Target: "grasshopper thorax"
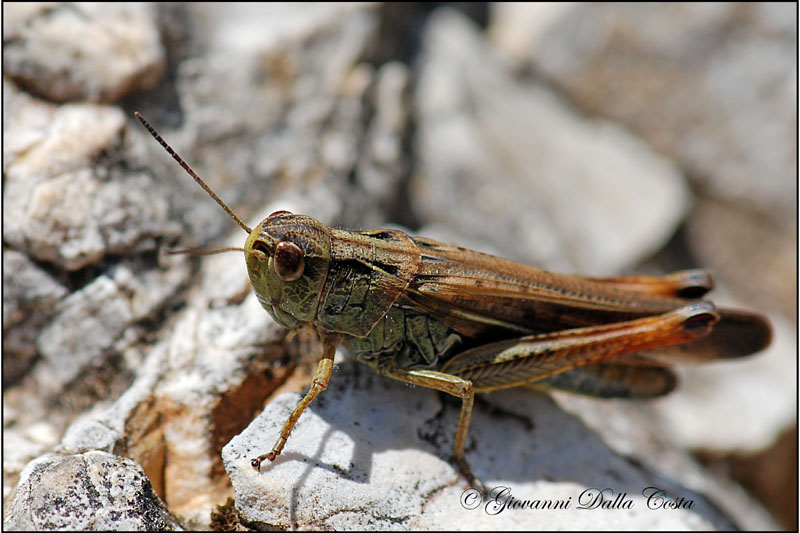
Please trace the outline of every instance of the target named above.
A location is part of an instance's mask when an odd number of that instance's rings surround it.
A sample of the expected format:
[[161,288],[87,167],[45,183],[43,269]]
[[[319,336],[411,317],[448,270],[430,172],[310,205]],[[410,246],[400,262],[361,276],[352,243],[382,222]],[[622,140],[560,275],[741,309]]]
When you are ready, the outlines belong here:
[[293,214],[287,211],[277,211],[266,218],[252,230],[244,246],[246,263],[251,284],[261,305],[280,323],[287,327],[296,327],[305,322],[314,321],[331,259],[331,231],[321,222],[309,216]]

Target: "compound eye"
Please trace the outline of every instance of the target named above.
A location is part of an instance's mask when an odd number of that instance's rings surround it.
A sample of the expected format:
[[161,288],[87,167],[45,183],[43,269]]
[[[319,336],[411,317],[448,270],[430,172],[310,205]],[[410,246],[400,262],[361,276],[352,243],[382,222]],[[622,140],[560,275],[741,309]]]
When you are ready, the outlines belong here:
[[302,276],[304,269],[304,252],[296,245],[287,241],[280,241],[275,249],[274,258],[274,269],[279,278],[284,281],[292,281],[296,280]]

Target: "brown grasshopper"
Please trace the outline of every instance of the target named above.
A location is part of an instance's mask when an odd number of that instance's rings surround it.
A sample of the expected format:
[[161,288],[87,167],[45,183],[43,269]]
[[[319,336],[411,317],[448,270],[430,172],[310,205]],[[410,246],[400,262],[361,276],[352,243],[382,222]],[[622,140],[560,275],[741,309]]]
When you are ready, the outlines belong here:
[[392,230],[350,232],[329,227],[314,218],[283,211],[272,213],[255,228],[248,227],[194,172],[139,114],[135,115],[163,147],[249,235],[243,249],[225,249],[244,251],[250,282],[261,305],[282,325],[291,329],[312,324],[323,343],[323,353],[309,390],[287,419],[272,450],[250,461],[254,468],[279,456],[297,420],[315,397],[329,386],[336,347],[341,343],[355,356],[380,374],[405,382],[445,392],[463,400],[452,453],[468,482],[483,490],[466,460],[464,450],[475,393],[514,387],[551,387],[598,397],[652,398],[669,393],[677,382],[668,365],[740,357],[759,351],[770,343],[772,329],[767,318],[754,312],[719,308],[701,297],[714,286],[710,272],[698,268],[665,275],[597,278],[552,273],[483,253]]

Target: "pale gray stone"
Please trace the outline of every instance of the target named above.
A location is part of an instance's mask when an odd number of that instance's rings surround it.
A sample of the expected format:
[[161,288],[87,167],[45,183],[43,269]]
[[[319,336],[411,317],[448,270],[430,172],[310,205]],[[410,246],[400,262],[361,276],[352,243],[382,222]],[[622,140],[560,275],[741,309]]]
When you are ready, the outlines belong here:
[[93,450],[113,453],[115,447],[121,436],[115,431],[97,420],[88,419],[77,422],[71,426],[63,436],[59,445],[59,452],[76,454]]
[[83,100],[88,101],[110,103],[133,91],[150,88],[160,79],[164,71],[166,57],[155,22],[157,15],[157,6],[144,3],[75,3],[69,4],[37,3],[32,6],[12,1],[5,6],[3,29],[3,72],[28,90],[48,100],[62,102]]
[[58,107],[44,105],[29,98],[12,96],[20,106],[5,107],[11,112],[3,129],[8,132],[10,146],[4,161],[5,183],[3,199],[4,242],[41,260],[51,262],[68,270],[75,270],[98,261],[107,254],[119,252],[155,235],[177,234],[177,225],[167,220],[168,205],[164,194],[145,173],[121,171],[110,165],[101,171],[93,167],[102,151],[121,150],[124,116],[118,108],[89,104],[77,104]]
[[186,278],[188,273],[185,263],[175,262],[172,267],[162,271],[154,270],[134,274],[133,268],[137,267],[135,262],[131,264],[121,263],[109,271],[108,275],[101,275],[87,286],[63,299],[57,306],[58,313],[42,331],[36,341],[37,350],[45,362],[36,369],[37,380],[49,393],[55,393],[63,386],[80,375],[90,363],[96,362],[109,351],[125,329],[158,309]]
[[[650,448],[639,450],[642,455],[652,452],[680,457],[679,466],[668,471],[646,468],[625,459],[577,421],[560,410],[545,395],[518,390],[490,393],[475,405],[467,446],[467,460],[489,489],[507,487],[517,500],[570,500],[570,507],[560,510],[503,509],[497,502],[476,500],[458,471],[449,462],[461,402],[447,401],[428,389],[410,387],[381,377],[357,363],[347,361],[336,367],[329,386],[302,415],[280,456],[272,463],[265,460],[259,473],[250,466],[250,459],[269,450],[287,416],[302,397],[297,394],[278,395],[250,425],[223,449],[223,461],[233,483],[238,508],[246,523],[259,528],[336,529],[448,529],[457,518],[459,527],[471,530],[490,529],[567,528],[613,529],[624,513],[624,523],[643,530],[660,529],[731,528],[734,524],[703,496],[682,484],[699,468],[686,454],[662,439],[653,425],[646,425]],[[676,500],[681,497],[694,502],[690,510],[649,509],[642,491],[652,486],[661,488]],[[631,509],[578,509],[581,503],[588,506],[592,489],[603,491],[608,502],[624,492],[633,503]],[[613,405],[604,411],[610,426],[625,428],[626,414],[616,414]],[[626,435],[642,434],[641,428],[627,429]],[[716,484],[708,478],[702,488]],[[771,523],[761,515],[762,525]]]
[[155,493],[140,466],[133,461],[102,452],[93,451],[82,454],[62,456],[51,454],[45,455],[28,465],[23,472],[14,499],[9,507],[3,526],[7,530],[134,530],[138,531],[182,529]]
[[386,224],[386,213],[390,214],[396,206],[398,182],[406,176],[409,170],[409,159],[403,144],[408,134],[410,115],[410,74],[406,66],[396,62],[384,64],[375,74],[372,95],[375,111],[365,133],[356,169],[357,186],[364,191],[365,195],[378,203],[381,212],[359,222],[366,227],[375,227]]
[[492,53],[485,41],[465,19],[451,11],[434,14],[426,29],[417,98],[417,150],[420,158],[412,187],[413,206],[426,219],[491,242],[505,254],[550,269],[606,274],[617,272],[662,246],[675,229],[688,206],[688,194],[681,175],[671,163],[649,150],[645,144],[610,122],[586,120],[567,107],[552,91],[537,83],[516,81],[510,68]]
[[520,62],[547,76],[583,108],[626,125],[662,152],[677,160],[706,193],[741,206],[752,206],[780,224],[794,224],[796,216],[797,103],[796,10],[790,3],[710,3],[617,5],[613,4],[575,4],[555,6],[498,3],[491,34],[496,45]]
[[23,254],[11,249],[3,249],[3,384],[11,384],[23,375],[32,365],[36,356],[35,340],[41,327],[55,314],[54,304],[67,294],[67,289]]
[[781,314],[791,321],[797,321],[797,226],[794,219],[786,218],[777,224],[767,216],[762,216],[754,210],[713,198],[700,197],[686,224],[686,233],[689,244],[699,263],[711,268],[739,299],[762,310]]

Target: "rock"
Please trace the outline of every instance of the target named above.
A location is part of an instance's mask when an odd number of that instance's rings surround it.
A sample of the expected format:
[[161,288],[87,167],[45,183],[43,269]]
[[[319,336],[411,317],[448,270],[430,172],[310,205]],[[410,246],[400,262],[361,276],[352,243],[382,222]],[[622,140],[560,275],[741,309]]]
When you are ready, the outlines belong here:
[[47,323],[54,313],[52,305],[66,295],[67,289],[23,254],[11,249],[3,251],[3,282],[5,289],[3,300],[3,384],[12,384],[23,376],[33,364],[36,356],[35,339],[43,324]]
[[475,29],[457,14],[444,12],[434,14],[426,29],[417,94],[417,149],[420,159],[412,186],[412,205],[425,220],[450,226],[458,231],[491,242],[507,256],[550,269],[608,274],[621,270],[663,245],[683,216],[688,204],[687,190],[676,168],[612,122],[586,120],[565,106],[552,91],[537,83],[516,81],[509,66],[494,55]]
[[[223,448],[223,460],[236,492],[236,505],[244,524],[257,528],[338,529],[446,529],[457,515],[460,528],[475,530],[487,528],[531,528],[546,523],[548,528],[587,527],[610,530],[624,512],[624,522],[642,530],[665,528],[729,528],[734,526],[710,501],[682,483],[698,466],[682,452],[655,435],[644,453],[669,450],[681,458],[683,468],[661,473],[625,459],[597,437],[588,428],[556,407],[545,395],[519,390],[497,392],[481,396],[474,410],[467,445],[467,457],[476,475],[495,491],[491,500],[482,502],[449,461],[461,403],[423,388],[412,388],[381,377],[357,363],[347,361],[336,367],[328,389],[313,402],[298,422],[281,455],[272,463],[264,462],[259,473],[250,466],[250,459],[268,450],[290,412],[302,396],[288,393],[275,398],[246,429]],[[692,509],[668,510],[650,508],[643,493],[650,486],[665,490],[674,500],[692,500]],[[510,503],[509,495],[518,500],[562,500],[570,503],[563,509],[537,510],[503,507],[503,502]],[[618,496],[631,501],[629,508],[584,510],[598,495],[603,490],[608,505]],[[771,523],[757,508],[750,507],[754,522]],[[608,410],[609,424],[618,428],[625,419]],[[704,489],[715,483],[707,478]]]
[[[362,218],[378,219],[379,205],[365,198],[348,180],[355,162],[368,156],[361,153],[367,126],[361,117],[385,114],[375,106],[385,107],[387,102],[372,99],[380,74],[359,63],[377,29],[374,5],[327,5],[311,13],[301,5],[243,5],[234,10],[222,5],[207,4],[191,6],[192,23],[208,52],[188,59],[179,65],[176,89],[182,103],[180,131],[161,130],[162,134],[225,201],[236,208],[240,217],[265,216],[265,206],[271,206],[284,194],[326,200],[312,215],[330,224],[362,225]],[[190,234],[202,234],[207,239],[221,236],[217,227],[230,230],[230,224],[215,206],[151,140],[149,144],[159,160],[169,163],[164,169],[190,185],[194,204],[191,217],[186,221],[191,227]],[[403,161],[398,169],[385,165],[379,170],[389,176],[402,174]],[[141,113],[158,127],[145,106]],[[390,182],[384,195],[396,196]]]
[[751,209],[709,197],[701,197],[686,222],[686,239],[699,263],[711,268],[737,298],[762,310],[781,314],[790,321],[797,322],[797,257],[796,253],[797,227],[793,224],[785,223],[775,224],[769,217],[758,215]]
[[[93,104],[68,104],[58,107],[22,93],[6,80],[4,164],[4,252],[8,317],[3,331],[11,331],[4,346],[4,360],[11,372],[3,376],[13,384],[26,383],[3,397],[18,408],[18,417],[4,422],[5,429],[39,423],[51,425],[47,433],[61,433],[71,417],[98,400],[129,384],[128,368],[118,355],[143,334],[133,327],[155,314],[189,276],[188,263],[182,259],[159,259],[154,250],[161,239],[172,240],[180,233],[180,225],[169,219],[167,191],[141,171],[135,146],[124,136],[124,116],[118,108]],[[38,441],[24,448],[31,458],[41,449]],[[4,479],[14,480],[18,472],[4,471]]]
[[140,4],[59,4],[37,3],[32,5],[10,4],[4,14],[3,37],[3,72],[28,91],[54,102],[84,101],[111,103],[134,91],[151,88],[159,81],[165,69],[165,54],[156,25],[157,9],[154,5]]
[[[406,66],[396,62],[390,62],[378,69],[374,76],[374,85],[370,95],[375,111],[366,130],[356,169],[356,182],[359,189],[364,191],[366,197],[358,203],[362,205],[378,201],[379,212],[358,221],[364,227],[376,227],[387,224],[387,217],[403,215],[398,212],[397,192],[399,183],[406,178],[410,169],[407,145],[407,138],[410,126],[410,74]],[[362,215],[368,214],[361,210]]]
[[528,4],[498,4],[491,34],[498,47],[527,67],[546,76],[582,108],[595,115],[611,118],[630,128],[658,150],[676,160],[703,193],[745,209],[755,209],[781,227],[796,225],[796,106],[797,98],[795,42],[798,38],[795,11],[789,4],[712,4],[676,4],[625,6],[609,4],[547,6]]
[[796,331],[791,324],[778,316],[772,316],[773,342],[766,350],[747,359],[686,368],[682,375],[681,394],[670,395],[657,403],[657,412],[668,432],[686,448],[721,453],[731,452],[752,453],[769,447],[784,429],[792,427],[796,421],[796,412],[791,406],[791,401],[797,394],[797,383],[791,371],[797,367]]
[[[88,104],[73,104],[55,107],[18,94],[9,86],[10,98],[8,124],[8,146],[4,160],[5,186],[3,200],[4,241],[40,260],[51,262],[67,270],[76,270],[99,261],[106,255],[119,252],[155,235],[178,234],[177,224],[168,221],[166,192],[143,172],[131,172],[114,165],[110,160],[103,161],[102,154],[123,154],[127,148],[123,140],[124,115],[118,108]],[[101,171],[94,166],[105,162]]]
[[133,461],[102,452],[92,451],[84,454],[64,456],[48,454],[29,464],[23,472],[16,496],[6,515],[3,526],[7,530],[95,530],[99,531],[122,530],[182,530],[153,490],[141,467]]
[[[242,305],[224,306],[208,309],[207,291],[200,287],[199,297],[179,319],[170,335],[158,349],[165,350],[163,372],[145,401],[136,406],[126,424],[126,429],[139,435],[138,439],[127,439],[126,444],[130,454],[149,455],[153,453],[141,441],[157,443],[161,451],[149,460],[152,465],[164,464],[158,475],[163,479],[163,495],[175,512],[201,522],[207,520],[214,506],[223,503],[229,492],[222,474],[219,456],[222,446],[245,426],[263,404],[265,398],[280,384],[291,369],[289,353],[280,343],[284,333],[260,307],[254,295],[250,295]],[[238,273],[244,273],[240,257],[228,255],[227,264],[236,263]]]

